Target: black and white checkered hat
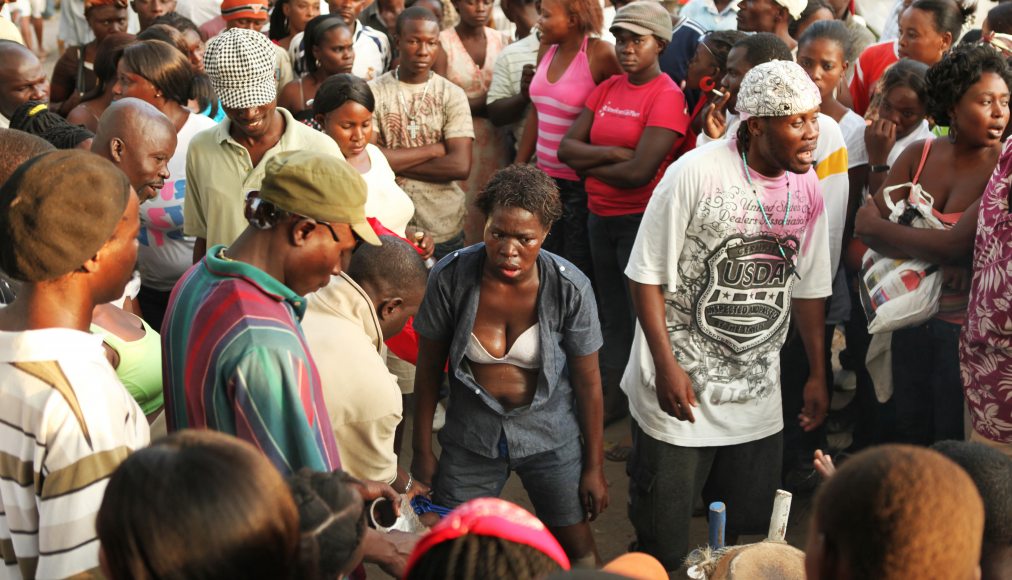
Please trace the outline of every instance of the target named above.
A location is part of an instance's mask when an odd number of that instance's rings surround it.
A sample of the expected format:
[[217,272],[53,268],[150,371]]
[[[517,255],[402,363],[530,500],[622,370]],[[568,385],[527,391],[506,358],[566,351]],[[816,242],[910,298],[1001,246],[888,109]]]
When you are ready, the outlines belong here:
[[277,99],[275,56],[275,49],[270,40],[260,32],[239,28],[232,28],[225,30],[208,42],[204,58],[205,70],[223,107],[231,109],[244,109],[265,105]]

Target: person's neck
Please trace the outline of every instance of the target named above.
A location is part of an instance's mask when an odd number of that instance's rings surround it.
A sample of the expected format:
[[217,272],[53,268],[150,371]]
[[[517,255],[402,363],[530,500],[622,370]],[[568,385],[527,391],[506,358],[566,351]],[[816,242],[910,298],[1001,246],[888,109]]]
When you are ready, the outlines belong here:
[[775,179],[784,175],[785,170],[772,160],[767,158],[763,154],[754,137],[749,139],[749,147],[746,156],[746,160],[747,170],[751,171],[754,179],[756,173],[766,178]]
[[162,113],[166,115],[173,124],[177,133],[178,133],[185,124],[190,114],[190,111],[175,101],[165,101],[165,104],[160,109]]
[[80,276],[70,275],[55,281],[21,285],[16,300],[10,305],[0,309],[0,329],[7,331],[23,331],[56,328],[66,328],[88,332],[90,327],[94,302],[84,280]]
[[639,86],[651,82],[661,74],[659,64],[655,61],[653,65],[637,72],[628,74],[628,79],[631,84]]
[[573,53],[578,52],[581,45],[586,37],[584,34],[577,32],[574,34],[570,34],[568,37],[558,44],[558,51],[561,52]]
[[832,95],[824,98],[820,107],[820,112],[832,118],[838,122],[844,117],[849,109],[838,102]]
[[413,73],[399,66],[396,70],[396,75],[398,80],[407,84],[422,84],[428,81],[431,75],[431,69],[427,68],[417,73]]
[[245,263],[261,270],[285,285],[283,252],[278,252],[274,246],[274,238],[281,234],[274,229],[284,226],[280,224],[268,230],[260,230],[251,226],[247,227],[231,246],[225,248],[223,258]]
[[787,24],[777,25],[777,28],[772,32],[783,41],[792,52],[797,46],[797,41],[792,37],[790,36]]
[[714,5],[718,12],[721,12],[730,4],[731,0],[713,0]]
[[483,38],[485,34],[484,26],[474,26],[470,24],[466,24],[463,19],[455,26],[455,30],[459,38],[464,39],[470,39]]
[[538,16],[536,10],[532,7],[535,5],[530,5],[525,8],[521,14],[517,15],[517,19],[514,21],[517,31],[517,39],[522,39],[530,35],[537,22]]
[[956,157],[965,159],[970,158],[987,158],[997,154],[1001,151],[1002,145],[1001,141],[993,145],[984,145],[968,143],[966,139],[960,139],[957,133],[957,138],[952,143]]

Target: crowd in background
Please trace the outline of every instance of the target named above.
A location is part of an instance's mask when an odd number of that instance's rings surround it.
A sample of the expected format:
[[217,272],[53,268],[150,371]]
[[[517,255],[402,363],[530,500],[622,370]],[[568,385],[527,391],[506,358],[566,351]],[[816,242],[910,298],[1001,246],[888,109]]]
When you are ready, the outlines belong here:
[[[636,541],[603,572],[638,579],[687,572],[717,579],[735,566],[753,578],[1012,578],[1012,272],[1010,102],[1012,76],[1012,2],[999,2],[978,22],[972,0],[897,0],[886,18],[871,25],[849,0],[634,0],[240,0],[61,0],[59,57],[48,71],[43,36],[47,0],[21,0],[0,12],[0,528],[1,578],[224,578],[364,577],[364,562],[404,578],[536,578],[603,565],[590,524],[612,504],[625,504]],[[725,503],[727,545],[767,530],[779,489],[805,494],[818,487],[804,551],[771,541],[700,553],[689,532],[699,501]],[[513,472],[520,478],[535,514],[498,499]],[[605,461],[625,462],[628,498],[610,496]],[[604,429],[628,420],[629,436],[605,443]],[[376,506],[387,502],[396,524],[382,522]]]

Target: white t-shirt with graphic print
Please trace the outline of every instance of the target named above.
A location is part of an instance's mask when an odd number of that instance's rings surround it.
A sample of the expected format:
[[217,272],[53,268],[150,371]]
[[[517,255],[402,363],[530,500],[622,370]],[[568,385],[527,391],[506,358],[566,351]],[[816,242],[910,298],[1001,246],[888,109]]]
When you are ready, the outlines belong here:
[[[656,396],[654,365],[641,326],[637,326],[630,359],[621,386],[629,397],[631,414],[648,436],[671,444],[690,447],[733,445],[756,440],[779,432],[783,427],[780,388],[779,353],[788,331],[792,297],[813,299],[829,296],[832,292],[828,228],[818,178],[813,169],[803,175],[787,173],[773,180],[751,171],[756,193],[747,183],[736,139],[716,141],[690,152],[673,164],[659,183],[647,207],[625,273],[634,282],[662,286],[665,296],[667,327],[675,358],[691,378],[698,405],[693,411],[696,423],[681,422],[660,409]],[[767,225],[757,200],[761,199],[772,227]]]

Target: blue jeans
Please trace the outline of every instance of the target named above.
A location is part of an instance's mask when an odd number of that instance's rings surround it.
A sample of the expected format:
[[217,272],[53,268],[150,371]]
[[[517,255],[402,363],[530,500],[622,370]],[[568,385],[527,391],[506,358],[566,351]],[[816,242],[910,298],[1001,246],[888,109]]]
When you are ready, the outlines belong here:
[[897,331],[892,334],[892,365],[896,419],[896,434],[899,442],[926,445],[943,440],[964,438],[964,403],[958,356],[958,345],[961,326],[934,318],[922,325]]
[[594,282],[594,276],[587,225],[589,211],[587,205],[587,195],[582,181],[575,181],[553,178],[558,187],[563,209],[563,217],[553,225],[543,248],[564,258],[571,262]]

